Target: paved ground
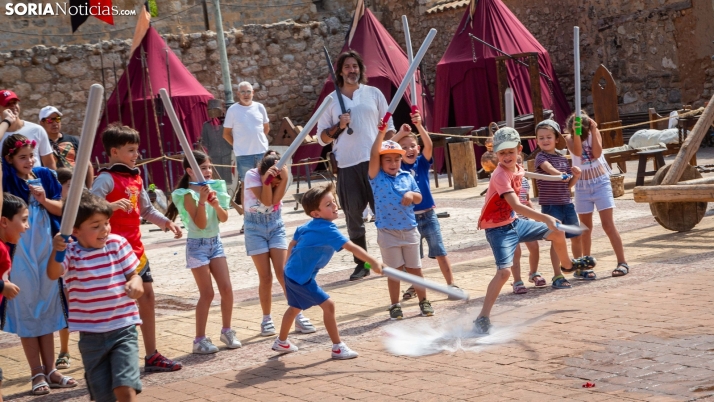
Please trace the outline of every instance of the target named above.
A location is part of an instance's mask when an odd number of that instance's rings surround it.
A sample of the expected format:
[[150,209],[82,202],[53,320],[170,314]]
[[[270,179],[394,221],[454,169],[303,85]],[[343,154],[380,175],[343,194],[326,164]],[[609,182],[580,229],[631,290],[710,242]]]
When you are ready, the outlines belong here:
[[[258,337],[260,310],[257,300],[257,276],[244,252],[243,237],[237,233],[241,219],[235,215],[223,228],[236,299],[233,323],[245,347],[208,356],[194,356],[189,353],[194,330],[193,310],[197,296],[191,275],[184,268],[184,241],[172,241],[167,235],[144,227],[158,295],[159,314],[158,323],[160,351],[185,363],[185,368],[177,373],[145,375],[141,400],[189,401],[396,400],[408,401],[499,400],[677,400],[714,399],[714,342],[712,301],[707,282],[714,279],[713,219],[708,215],[693,231],[677,234],[659,227],[650,214],[648,205],[634,204],[630,192],[617,200],[617,219],[633,274],[617,279],[608,277],[616,261],[602,230],[594,230],[594,252],[600,279],[594,282],[577,282],[572,290],[533,289],[526,295],[515,296],[506,287],[493,312],[494,334],[478,339],[469,333],[470,323],[478,313],[487,284],[493,274],[493,260],[482,231],[475,230],[486,183],[474,189],[455,191],[444,187],[447,180],[440,180],[443,187],[435,192],[439,208],[452,216],[440,221],[454,267],[456,282],[472,295],[468,302],[452,302],[432,293],[436,317],[419,318],[416,302],[405,302],[405,320],[395,323],[387,320],[388,299],[385,278],[372,278],[354,284],[346,281],[352,266],[350,256],[341,252],[318,278],[337,304],[340,329],[345,342],[362,355],[356,360],[337,362],[329,359],[330,342],[322,327],[320,310],[309,310],[307,314],[319,328],[316,334],[292,336],[302,350],[293,355],[278,357],[269,349],[273,339]],[[2,391],[7,400],[29,400],[29,372],[17,337],[0,333],[0,364],[6,376]],[[41,401],[88,400],[84,387],[62,393],[55,391]],[[293,204],[285,203],[285,220],[290,232],[308,219],[301,211],[292,213]],[[216,305],[209,316],[208,333],[217,341],[221,314]],[[286,304],[275,285],[274,317],[278,323]],[[435,263],[425,260],[425,276],[436,281],[443,280]],[[82,379],[81,362],[76,358],[68,374]],[[376,251],[376,231],[371,224],[368,229],[368,245]],[[547,251],[542,243],[541,271],[548,278]],[[700,151],[699,163],[710,163],[714,152]],[[71,351],[78,358],[75,334],[71,336]],[[581,388],[586,381],[595,382],[595,388]]]

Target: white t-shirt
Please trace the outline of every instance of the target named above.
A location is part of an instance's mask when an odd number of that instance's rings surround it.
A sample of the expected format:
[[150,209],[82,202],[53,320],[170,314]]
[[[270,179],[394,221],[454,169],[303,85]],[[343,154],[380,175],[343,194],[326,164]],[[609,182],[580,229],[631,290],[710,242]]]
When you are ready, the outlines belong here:
[[41,126],[32,122],[24,121],[24,125],[20,130],[13,132],[6,132],[2,140],[3,141],[0,145],[4,144],[4,140],[11,135],[16,134],[22,135],[29,139],[30,141],[35,140],[37,144],[34,150],[35,161],[34,164],[35,167],[42,167],[41,156],[45,156],[53,152],[48,136],[44,128]]
[[[347,134],[346,130],[333,142],[332,150],[340,168],[350,167],[369,160],[372,146],[378,133],[377,126],[386,113],[388,106],[386,99],[378,88],[361,84],[353,94],[352,100],[342,94],[346,110],[351,110],[351,121],[350,126],[354,131],[352,135]],[[339,117],[342,113],[335,91],[329,96],[333,96],[333,101],[319,119],[317,133],[322,133],[323,130],[328,129],[339,122]],[[392,117],[389,119],[387,130],[395,130]],[[322,146],[326,145],[322,140],[321,135],[317,135],[318,141]]]
[[268,123],[269,121],[265,107],[260,103],[253,101],[250,106],[244,106],[239,103],[235,103],[227,110],[223,125],[226,128],[231,128],[233,137],[233,147],[235,155],[239,156],[261,154],[268,150],[268,140],[264,133],[264,124]]
[[244,195],[244,205],[246,213],[268,214],[279,210],[282,205],[282,201],[277,206],[266,206],[256,197],[251,188],[261,187],[263,185],[260,174],[257,168],[254,168],[247,171],[244,181],[245,188]]

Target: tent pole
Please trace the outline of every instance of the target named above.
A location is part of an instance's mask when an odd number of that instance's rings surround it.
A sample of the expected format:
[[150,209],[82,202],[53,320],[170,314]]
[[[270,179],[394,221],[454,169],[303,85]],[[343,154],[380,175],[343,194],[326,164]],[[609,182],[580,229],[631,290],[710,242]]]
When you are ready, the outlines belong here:
[[[101,69],[102,81],[102,85],[105,89],[106,87],[105,74],[105,70],[103,60],[103,43],[101,42],[99,43],[100,57]],[[106,123],[108,126],[109,122],[109,119],[107,105],[107,98],[106,91],[104,91],[103,94],[104,107],[104,111]]]
[[[128,91],[127,89],[129,103],[129,107],[131,122],[131,128],[136,130],[136,126],[134,116],[133,105],[133,101],[131,91],[132,87],[131,84],[130,73],[126,61],[123,61],[123,66],[125,74],[126,72],[127,79]],[[131,60],[131,55],[128,63],[130,64]]]
[[[152,109],[156,130],[159,137],[159,151],[161,156],[165,155],[163,148],[163,136],[159,126],[152,86],[146,57],[146,53],[143,44],[141,46],[141,58],[143,70],[142,71],[143,78],[145,83],[148,83],[149,91],[151,95],[151,101]],[[146,86],[144,86],[144,101],[147,130],[147,135],[149,132],[148,112],[147,105]],[[164,173],[165,187],[170,193],[172,189],[168,176]],[[163,168],[165,173],[167,172],[167,164],[166,159],[162,159]],[[148,136],[150,142],[150,137]]]
[[221,67],[222,81],[224,87],[225,103],[226,109],[230,107],[234,102],[231,80],[227,57],[224,33],[222,23],[222,19],[219,0],[213,0],[215,12],[215,21],[217,37],[217,41]]
[[[165,60],[167,76],[168,88],[169,97],[172,97],[171,84],[171,79],[169,61],[168,53],[169,49],[167,47],[165,50]],[[174,146],[172,149],[173,153],[176,154],[178,153],[175,142],[174,141]],[[203,4],[205,8],[205,0],[204,0]],[[163,121],[162,121],[161,125],[163,128]],[[162,114],[162,118],[163,120],[163,112]],[[163,137],[163,132],[162,135]]]
[[114,60],[112,60],[113,65],[114,83],[117,102],[118,112],[118,118],[119,122],[123,124],[122,119],[122,114],[121,105],[122,97],[120,97],[119,86],[119,82],[117,78],[116,69],[116,64]]

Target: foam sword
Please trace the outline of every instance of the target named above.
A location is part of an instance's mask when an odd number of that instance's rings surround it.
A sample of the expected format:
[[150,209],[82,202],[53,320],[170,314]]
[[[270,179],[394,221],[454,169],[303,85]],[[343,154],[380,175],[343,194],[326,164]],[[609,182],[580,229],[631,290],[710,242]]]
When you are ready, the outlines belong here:
[[[468,293],[461,289],[448,286],[430,281],[419,276],[413,275],[397,269],[388,267],[384,267],[382,271],[384,275],[390,278],[410,283],[415,286],[432,290],[449,296],[457,300],[468,300],[469,296]],[[365,269],[371,269],[370,263],[365,263]]]
[[[405,37],[405,44],[409,63],[411,64],[413,60],[413,51],[409,27],[408,20],[406,15],[402,15],[402,20]],[[418,112],[418,103],[416,81],[416,72],[411,78],[410,86],[411,98],[412,109],[412,113]]]
[[[335,71],[327,48],[324,45],[323,48],[330,75],[334,85],[336,94],[339,102],[342,114],[348,113],[351,111],[346,109],[342,95],[340,90],[338,84]],[[347,134],[353,134],[353,130],[348,124],[347,129]]]
[[[382,131],[386,128],[389,120],[396,109],[406,89],[409,85],[420,63],[428,49],[438,30],[431,28],[423,43],[411,63],[399,87],[393,96],[391,101],[379,127],[379,130]],[[417,111],[416,105],[412,105],[412,113]]]

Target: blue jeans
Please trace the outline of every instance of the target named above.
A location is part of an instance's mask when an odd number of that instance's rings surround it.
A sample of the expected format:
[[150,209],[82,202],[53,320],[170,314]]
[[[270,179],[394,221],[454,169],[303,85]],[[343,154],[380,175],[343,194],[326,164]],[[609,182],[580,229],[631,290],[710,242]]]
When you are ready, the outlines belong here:
[[446,256],[447,254],[444,246],[439,222],[434,209],[431,209],[426,212],[419,214],[415,214],[418,230],[421,236],[420,243],[420,257],[423,258],[423,244],[422,240],[425,238],[429,249],[428,257],[433,259],[440,256]]
[[226,258],[220,236],[216,236],[212,238],[188,238],[186,246],[186,258],[187,268],[192,269],[208,265],[213,258]]
[[[579,222],[578,217],[575,211],[574,205],[571,202],[570,204],[560,205],[541,205],[541,211],[542,213],[553,217],[557,219],[562,223],[566,225],[573,225],[578,226]],[[565,235],[566,238],[571,238],[579,236],[568,232],[566,232]]]
[[494,228],[486,229],[486,237],[493,252],[496,261],[497,269],[506,269],[512,267],[515,250],[519,243],[523,243],[545,239],[551,232],[545,223],[539,222],[533,220],[517,219],[510,224]]
[[245,239],[245,245],[248,256],[257,255],[267,253],[272,249],[282,249],[287,250],[288,244],[285,228],[280,211],[268,214],[252,213],[247,213],[244,215]]
[[257,167],[258,163],[262,160],[263,153],[260,154],[236,156],[236,162],[238,178],[242,183],[245,179],[245,176],[248,170],[252,169]]

